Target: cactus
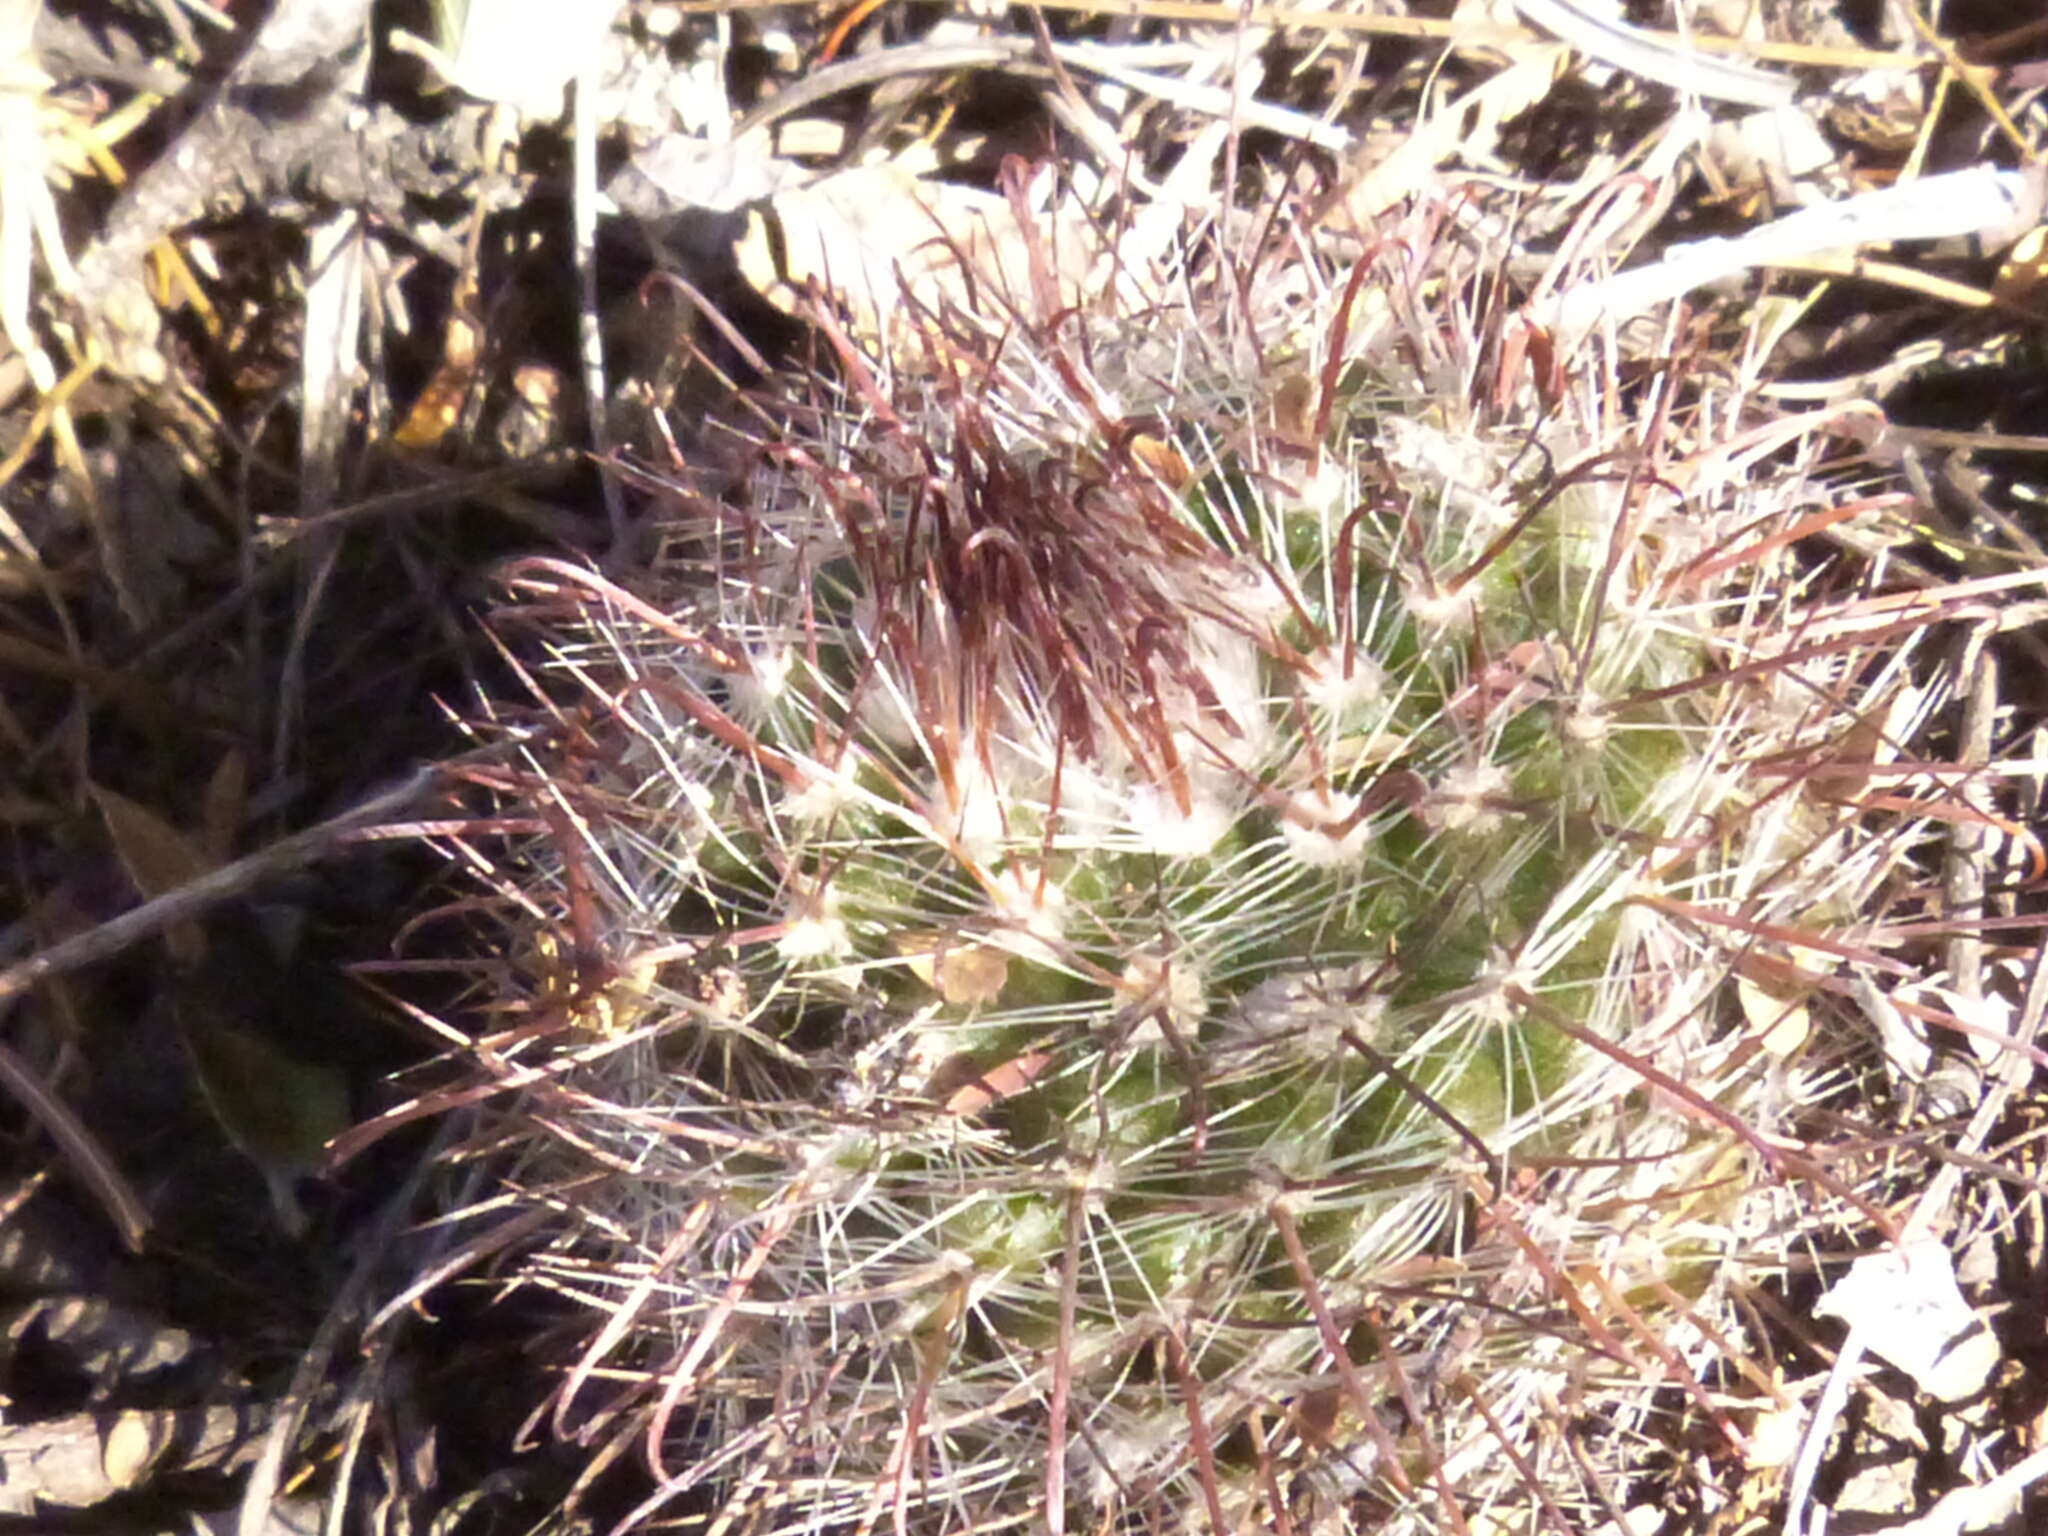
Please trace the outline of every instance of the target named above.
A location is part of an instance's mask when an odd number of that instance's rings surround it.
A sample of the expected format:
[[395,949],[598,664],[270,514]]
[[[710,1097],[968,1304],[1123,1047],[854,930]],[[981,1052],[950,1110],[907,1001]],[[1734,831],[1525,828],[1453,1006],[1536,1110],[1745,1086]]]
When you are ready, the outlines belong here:
[[642,1448],[656,1479],[644,1506],[743,1531],[1440,1531],[1589,1529],[1624,1514],[1626,1472],[1692,1422],[1717,1447],[1740,1446],[1746,1327],[1730,1293],[1776,1262],[1794,1222],[1858,1217],[1854,1190],[1799,1151],[1798,1109],[1847,1079],[1855,1045],[1786,1057],[1767,1031],[1858,947],[1858,922],[1926,825],[1859,814],[1854,767],[1939,700],[1909,685],[1914,632],[1862,614],[1851,573],[1791,555],[1828,498],[1805,478],[1822,433],[1747,416],[1738,388],[1668,360],[1629,379],[1610,348],[1523,353],[1487,257],[1442,237],[1444,209],[1423,204],[1347,270],[1286,253],[1063,288],[1038,234],[1033,284],[916,307],[915,346],[865,352],[825,317],[835,357],[790,385],[767,430],[724,427],[722,473],[673,487],[661,557],[617,582],[560,560],[520,562],[513,615],[547,650],[505,794],[543,834],[495,872],[525,979],[523,1037],[554,1053],[523,1109],[520,1189],[564,1213],[524,1271],[594,1309],[551,1407],[557,1431]]

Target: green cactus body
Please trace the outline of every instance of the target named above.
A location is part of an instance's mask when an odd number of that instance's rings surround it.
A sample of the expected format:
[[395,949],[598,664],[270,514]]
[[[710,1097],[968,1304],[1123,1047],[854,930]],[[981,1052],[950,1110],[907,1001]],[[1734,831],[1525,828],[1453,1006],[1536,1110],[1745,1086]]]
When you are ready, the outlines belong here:
[[[1010,312],[933,330],[960,361],[883,377],[886,410],[815,383],[805,431],[763,450],[746,496],[680,518],[670,557],[638,582],[660,625],[557,568],[521,580],[583,604],[583,638],[556,632],[601,709],[606,805],[581,817],[618,950],[676,954],[633,1021],[660,1049],[621,1048],[586,1074],[592,1095],[693,1129],[633,1140],[593,1251],[629,1232],[660,1280],[605,1357],[647,1366],[634,1425],[656,1418],[661,1505],[724,1511],[752,1530],[1460,1529],[1476,1509],[1528,1502],[1470,1399],[1527,1434],[1542,1392],[1561,1393],[1584,1301],[1554,1295],[1556,1277],[1601,1255],[1588,1203],[1654,1212],[1728,1137],[1557,1023],[1653,1058],[1691,1051],[1704,1097],[1740,1113],[1753,1076],[1731,1068],[1714,999],[1745,936],[1670,919],[1652,898],[1804,922],[1814,904],[1772,905],[1787,868],[1752,856],[1743,761],[1841,729],[1755,704],[1756,685],[1719,681],[1733,608],[1685,575],[1750,515],[1732,479],[1689,501],[1632,462],[1632,418],[1592,388],[1541,413],[1526,384],[1498,409],[1426,391],[1412,341],[1366,286],[1274,309],[1259,347],[1300,367],[1244,365],[1254,338],[1213,338],[1162,306],[1142,357],[1119,314]],[[1668,1286],[1696,1300],[1714,1291],[1710,1257],[1670,1250]],[[702,977],[717,969],[744,984],[711,1007]],[[1619,1286],[1646,1313],[1663,1291]]]

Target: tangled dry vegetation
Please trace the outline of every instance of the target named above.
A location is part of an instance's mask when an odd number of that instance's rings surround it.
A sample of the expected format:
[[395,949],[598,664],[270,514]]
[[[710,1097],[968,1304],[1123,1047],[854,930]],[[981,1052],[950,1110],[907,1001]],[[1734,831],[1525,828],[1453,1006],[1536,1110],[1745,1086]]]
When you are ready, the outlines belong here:
[[2043,409],[2042,174],[2048,27],[1925,0],[1394,0],[1319,10],[1177,1],[985,5],[0,0],[0,728],[7,745],[0,1527],[564,1531],[580,1521],[726,1530],[1756,1531],[2038,1529],[2048,1393],[2040,1142]]

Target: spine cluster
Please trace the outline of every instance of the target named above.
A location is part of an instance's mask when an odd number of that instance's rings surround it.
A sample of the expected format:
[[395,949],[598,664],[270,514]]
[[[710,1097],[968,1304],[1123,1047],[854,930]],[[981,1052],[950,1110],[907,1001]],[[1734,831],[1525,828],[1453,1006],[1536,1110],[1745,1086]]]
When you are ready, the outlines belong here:
[[725,439],[725,475],[676,490],[662,559],[618,582],[548,560],[515,569],[512,583],[550,658],[513,796],[550,834],[499,877],[519,905],[528,1030],[558,1055],[531,1115],[525,1188],[567,1215],[530,1270],[597,1309],[554,1404],[558,1429],[640,1443],[656,1470],[655,1509],[747,1531],[1441,1531],[1591,1529],[1625,1514],[1628,1469],[1687,1432],[1738,1447],[1745,1327],[1730,1295],[1773,1263],[1790,1219],[1850,1193],[1798,1152],[1797,1112],[1839,1069],[1826,1050],[1787,1059],[1771,1020],[1810,995],[1922,828],[1908,816],[1875,828],[1823,773],[1906,685],[1912,635],[1865,617],[1845,576],[1791,560],[1793,534],[1827,499],[1803,478],[1809,435],[1752,431],[1736,392],[1589,346],[1552,359],[1522,346],[1488,270],[1423,208],[1350,264],[1327,271],[1281,245],[1246,269],[1214,259],[1098,285],[1055,277],[924,310],[916,348],[869,356],[838,332],[834,365],[793,386],[772,426]]

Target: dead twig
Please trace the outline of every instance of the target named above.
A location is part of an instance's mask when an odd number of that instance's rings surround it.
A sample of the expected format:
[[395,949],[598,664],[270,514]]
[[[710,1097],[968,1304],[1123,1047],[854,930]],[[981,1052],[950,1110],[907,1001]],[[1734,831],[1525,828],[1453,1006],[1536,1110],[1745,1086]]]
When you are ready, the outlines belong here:
[[53,976],[64,974],[118,954],[137,942],[320,859],[355,834],[417,802],[443,776],[439,767],[422,768],[398,784],[327,820],[226,865],[0,971],[0,1006],[8,1003]]
[[[45,980],[113,956],[137,942],[316,860],[356,833],[416,802],[441,777],[438,769],[426,767],[399,784],[326,821],[204,875],[93,928],[28,957],[0,973],[0,1020],[15,1000]],[[51,1134],[131,1250],[140,1250],[151,1222],[146,1208],[93,1135],[22,1058],[0,1042],[0,1088],[17,1101]]]

